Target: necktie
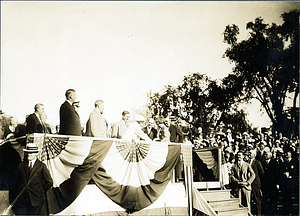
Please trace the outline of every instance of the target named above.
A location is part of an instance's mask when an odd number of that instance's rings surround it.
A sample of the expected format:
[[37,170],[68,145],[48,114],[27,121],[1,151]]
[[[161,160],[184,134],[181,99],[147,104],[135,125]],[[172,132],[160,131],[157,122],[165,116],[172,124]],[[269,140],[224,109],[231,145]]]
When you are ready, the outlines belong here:
[[32,166],[32,162],[30,160],[28,168],[28,171],[29,177],[31,172]]
[[127,121],[125,123],[126,127],[130,126],[129,125]]

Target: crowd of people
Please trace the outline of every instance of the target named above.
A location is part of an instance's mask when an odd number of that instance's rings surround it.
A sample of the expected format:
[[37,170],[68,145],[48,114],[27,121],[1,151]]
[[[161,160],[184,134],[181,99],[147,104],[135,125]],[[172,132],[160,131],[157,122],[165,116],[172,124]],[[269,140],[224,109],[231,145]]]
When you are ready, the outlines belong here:
[[234,197],[239,197],[242,205],[247,207],[251,210],[252,214],[259,215],[281,215],[297,215],[299,210],[298,206],[299,198],[299,140],[298,136],[292,135],[288,138],[276,131],[265,130],[267,131],[253,135],[252,133],[237,131],[233,131],[230,125],[223,125],[214,133],[210,133],[204,138],[201,133],[201,127],[197,138],[194,142],[194,148],[199,149],[207,147],[221,147],[223,168],[222,175],[224,184],[227,189],[231,189],[231,192]]
[[[12,116],[5,127],[3,137],[5,140],[24,136],[34,133],[55,133],[64,135],[87,136],[106,138],[115,138],[131,140],[159,141],[163,142],[192,143],[194,150],[205,148],[217,147],[222,149],[222,153],[223,169],[227,170],[223,173],[223,177],[224,187],[231,190],[232,195],[240,198],[242,204],[248,207],[251,212],[258,215],[263,214],[272,215],[277,212],[279,212],[278,208],[282,203],[282,211],[287,214],[293,213],[293,204],[298,203],[299,187],[299,139],[297,136],[283,137],[282,133],[268,131],[254,135],[245,131],[237,131],[229,125],[220,124],[216,130],[212,130],[207,134],[203,134],[201,126],[196,130],[186,122],[172,116],[166,117],[159,116],[145,119],[140,115],[135,116],[134,121],[131,120],[130,112],[126,111],[122,112],[120,121],[114,123],[110,127],[103,114],[104,110],[104,100],[95,100],[94,109],[90,114],[85,128],[82,127],[80,117],[78,113],[79,103],[74,89],[70,89],[65,92],[66,101],[60,106],[60,123],[55,128],[55,132],[53,125],[47,123],[47,116],[44,110],[44,105],[38,102],[34,107],[34,113],[26,116],[26,122],[23,124],[17,124],[17,120]],[[15,164],[20,163],[23,159],[20,153],[21,158],[15,156],[14,162],[10,162],[12,158],[0,159],[2,168],[9,162]],[[0,170],[2,174],[0,177],[0,185],[2,189],[8,188],[11,179],[4,181],[7,175],[3,175],[4,171]],[[9,144],[19,152],[24,151],[25,143],[21,143],[17,141],[13,141]],[[176,167],[176,182],[183,179],[181,160]],[[15,146],[23,146],[21,151]],[[17,167],[13,166],[11,171]]]

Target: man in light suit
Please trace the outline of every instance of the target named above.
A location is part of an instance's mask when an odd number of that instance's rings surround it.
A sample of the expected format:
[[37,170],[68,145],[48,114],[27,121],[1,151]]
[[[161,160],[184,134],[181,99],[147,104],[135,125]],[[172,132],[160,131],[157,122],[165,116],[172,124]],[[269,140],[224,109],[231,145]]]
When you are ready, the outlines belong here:
[[41,116],[44,112],[44,105],[40,103],[39,103],[34,106],[34,113],[29,115],[26,119],[26,131],[28,134],[37,133],[44,133],[45,131],[45,130],[42,123]]
[[237,161],[234,165],[232,169],[232,174],[233,188],[238,196],[241,204],[245,207],[248,207],[249,211],[250,213],[251,211],[251,185],[255,178],[255,174],[253,170],[250,165],[244,161],[243,162],[244,156],[243,152],[239,151],[237,154]]
[[53,181],[49,172],[49,171],[44,163],[37,159],[38,152],[39,150],[37,145],[33,143],[28,143],[25,150],[24,148],[23,150],[27,155],[28,160],[25,160],[25,162],[20,163],[16,171],[14,185],[10,191],[10,197],[11,203],[19,195],[21,196],[17,198],[17,201],[13,208],[17,216],[18,215],[45,215],[47,212],[42,212],[42,208],[45,203],[45,195],[48,190],[52,187]]
[[249,153],[250,160],[249,163],[255,173],[255,178],[251,185],[252,188],[251,195],[253,198],[253,205],[255,202],[255,207],[253,210],[256,212],[250,212],[254,215],[261,215],[261,192],[260,194],[261,186],[261,178],[263,178],[264,174],[264,170],[262,165],[261,162],[255,159],[256,155],[256,151],[254,150],[250,150]]
[[104,102],[101,100],[97,100],[95,103],[95,107],[93,111],[91,113],[87,122],[86,127],[86,136],[98,137],[107,138],[108,136],[108,124],[106,120],[102,114],[103,114],[104,108]]
[[61,106],[60,109],[60,129],[59,134],[66,135],[73,135],[80,136],[82,135],[81,130],[81,126],[79,114],[76,111],[72,105],[76,100],[77,97],[74,89],[70,89],[65,92],[66,100]]
[[112,127],[112,131],[111,136],[113,138],[117,138],[121,139],[123,135],[124,135],[127,130],[129,126],[130,113],[127,111],[123,111],[122,114],[122,118],[119,122],[115,123]]

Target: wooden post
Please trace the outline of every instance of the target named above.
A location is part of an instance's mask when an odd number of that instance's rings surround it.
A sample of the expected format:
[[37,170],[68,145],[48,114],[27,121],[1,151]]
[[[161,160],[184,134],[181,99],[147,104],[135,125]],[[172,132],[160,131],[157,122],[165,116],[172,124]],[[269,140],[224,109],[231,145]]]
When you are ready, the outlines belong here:
[[219,172],[219,180],[221,188],[222,190],[223,186],[222,171],[222,151],[221,153],[222,149],[223,148],[218,148],[218,158]]
[[185,178],[186,193],[188,198],[188,210],[189,216],[192,216],[193,206],[192,187],[193,180],[192,171],[192,144],[181,144],[181,151],[183,155],[184,172]]
[[193,214],[192,215],[193,208],[193,204],[192,189],[193,178],[192,173],[192,168],[191,166],[187,166],[187,170],[188,184],[188,189],[187,187],[188,194],[188,201],[189,211],[189,215],[192,216]]

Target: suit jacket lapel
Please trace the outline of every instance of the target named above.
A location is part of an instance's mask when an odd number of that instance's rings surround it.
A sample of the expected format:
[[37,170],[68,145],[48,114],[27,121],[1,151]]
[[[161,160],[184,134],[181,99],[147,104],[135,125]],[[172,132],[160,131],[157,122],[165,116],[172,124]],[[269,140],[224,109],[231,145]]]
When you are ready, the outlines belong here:
[[30,172],[29,181],[31,179],[36,171],[36,170],[38,167],[38,160],[36,160]]
[[100,119],[104,120],[105,124],[106,122],[106,127],[108,127],[108,124],[106,120],[102,114],[98,111],[95,110],[98,114],[100,118]]
[[236,172],[239,178],[240,175],[238,162],[235,167]]
[[126,131],[127,128],[124,121],[121,120],[121,124],[122,128]]
[[79,116],[79,115],[76,111],[74,107],[67,101],[64,102],[68,104],[69,107],[70,105],[70,109]]
[[23,163],[23,172],[25,172],[25,174],[27,182],[29,181],[30,173],[29,174],[30,171],[29,170],[28,163]]

